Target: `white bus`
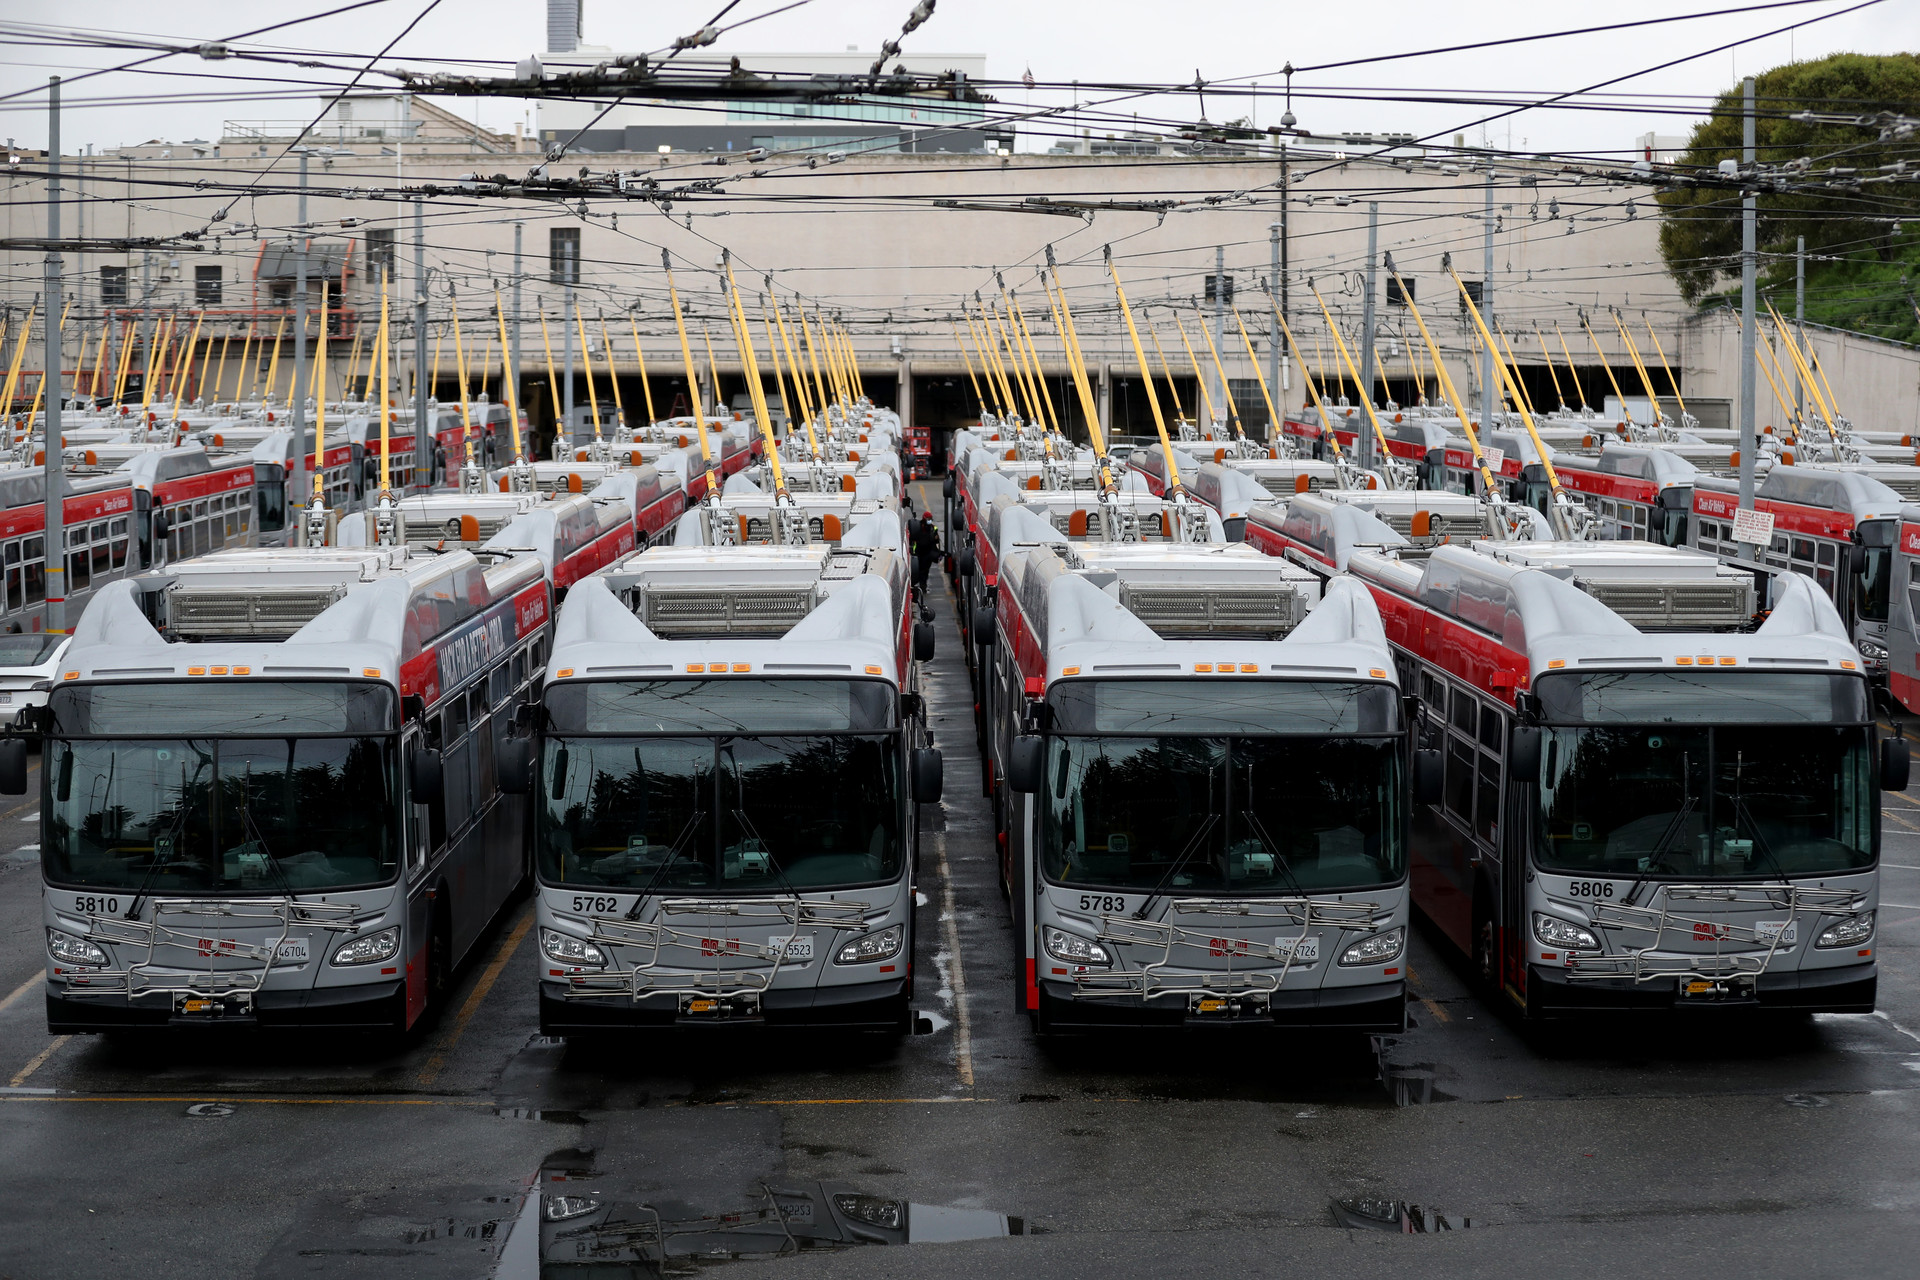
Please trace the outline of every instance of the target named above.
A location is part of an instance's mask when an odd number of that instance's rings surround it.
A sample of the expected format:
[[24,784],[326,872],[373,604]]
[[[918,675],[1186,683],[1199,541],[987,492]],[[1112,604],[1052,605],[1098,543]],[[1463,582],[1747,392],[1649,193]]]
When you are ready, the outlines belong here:
[[[224,551],[104,588],[82,618],[46,705],[31,716],[45,741],[41,815],[47,1018],[52,1033],[103,1032],[207,1023],[402,1030],[445,995],[451,975],[528,872],[523,799],[502,794],[496,755],[514,708],[529,700],[545,659],[551,594],[538,559],[374,547]],[[0,742],[0,792],[25,791],[25,744],[17,737]]]

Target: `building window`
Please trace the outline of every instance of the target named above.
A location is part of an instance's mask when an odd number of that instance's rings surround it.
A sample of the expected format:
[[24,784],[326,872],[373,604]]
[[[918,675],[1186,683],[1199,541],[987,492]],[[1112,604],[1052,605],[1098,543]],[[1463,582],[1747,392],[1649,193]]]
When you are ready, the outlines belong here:
[[368,279],[378,281],[382,270],[391,275],[394,269],[396,233],[392,228],[383,229],[375,228],[366,232],[365,248]]
[[122,264],[114,266],[101,266],[100,273],[101,301],[103,305],[124,305],[128,300],[128,268]]
[[577,284],[580,280],[580,233],[578,228],[550,228],[550,278],[553,283],[564,284]]
[[218,265],[196,265],[195,270],[196,302],[206,305],[218,305],[222,303],[222,284],[223,268]]

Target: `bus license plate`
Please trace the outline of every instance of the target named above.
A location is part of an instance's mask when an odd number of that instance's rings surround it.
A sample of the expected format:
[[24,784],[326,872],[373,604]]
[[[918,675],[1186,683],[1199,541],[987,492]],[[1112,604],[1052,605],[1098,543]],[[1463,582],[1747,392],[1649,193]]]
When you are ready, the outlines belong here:
[[1704,1002],[1745,999],[1753,995],[1752,980],[1744,978],[1714,980],[1704,979],[1686,979],[1680,985],[1680,996],[1683,1000]]
[[785,943],[785,961],[810,961],[814,956],[814,939],[812,935],[797,935],[789,937],[776,936],[769,939],[770,947],[776,948]]
[[304,963],[310,959],[309,940],[305,938],[291,938],[280,941],[276,953],[276,961],[284,963]]
[[1791,948],[1797,945],[1797,920],[1789,921],[1757,921],[1754,927],[1758,940],[1771,945],[1776,935],[1778,936],[1778,946],[1782,948]]
[[1319,939],[1315,937],[1298,938],[1278,937],[1275,944],[1283,953],[1291,948],[1293,961],[1297,963],[1315,963],[1319,957]]

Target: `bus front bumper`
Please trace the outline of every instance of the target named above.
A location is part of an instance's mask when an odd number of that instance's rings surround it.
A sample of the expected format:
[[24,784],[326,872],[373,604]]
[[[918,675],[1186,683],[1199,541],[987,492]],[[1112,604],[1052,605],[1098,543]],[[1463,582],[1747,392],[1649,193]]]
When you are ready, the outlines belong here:
[[1144,999],[1136,995],[1075,996],[1073,984],[1043,979],[1038,985],[1042,1028],[1060,1033],[1112,1029],[1251,1029],[1324,1030],[1396,1033],[1406,1029],[1406,986],[1403,980],[1354,986],[1278,990],[1270,994],[1266,1013],[1241,1016],[1193,1013],[1185,997],[1166,996]]
[[1546,1017],[1577,1016],[1590,1013],[1755,1009],[1778,1011],[1868,1013],[1875,1009],[1877,989],[1877,964],[1869,963],[1837,967],[1759,973],[1749,998],[1682,998],[1678,979],[1662,977],[1639,983],[1624,979],[1569,980],[1562,969],[1533,965],[1528,968],[1527,1008],[1532,1015]]
[[58,1034],[152,1030],[189,1026],[240,1026],[270,1029],[388,1030],[404,1028],[406,1015],[404,978],[385,982],[333,987],[254,992],[251,1013],[213,1017],[178,1015],[172,995],[162,994],[132,998],[116,994],[73,995],[50,981],[45,992],[49,1034]]
[[801,988],[776,987],[762,995],[758,1016],[717,1018],[682,1014],[678,997],[669,993],[633,999],[624,995],[567,998],[562,983],[543,981],[540,985],[540,1022],[542,1034],[561,1036],[602,1032],[722,1028],[821,1029],[871,1033],[899,1033],[910,1029],[909,980],[904,977],[869,983]]

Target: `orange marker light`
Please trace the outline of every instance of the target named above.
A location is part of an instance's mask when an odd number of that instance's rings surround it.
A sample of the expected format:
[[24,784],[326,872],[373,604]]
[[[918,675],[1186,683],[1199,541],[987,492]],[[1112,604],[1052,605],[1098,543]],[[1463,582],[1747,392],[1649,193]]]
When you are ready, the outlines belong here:
[[556,676],[559,678],[564,678],[571,677],[574,673],[574,669],[570,667],[566,668],[557,669]]
[[206,667],[202,666],[192,666],[187,669],[190,676],[204,676],[206,673]]
[[1194,671],[1197,673],[1211,673],[1213,670],[1213,664],[1209,663],[1194,663]]
[[[362,670],[363,677],[371,679],[379,679],[382,673],[382,669],[375,667],[367,667]],[[215,673],[219,674],[220,670],[216,669]]]
[[1077,666],[1070,666],[1062,668],[1062,676],[1068,676],[1079,675],[1081,667]]

